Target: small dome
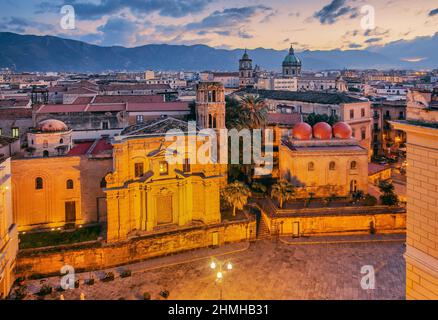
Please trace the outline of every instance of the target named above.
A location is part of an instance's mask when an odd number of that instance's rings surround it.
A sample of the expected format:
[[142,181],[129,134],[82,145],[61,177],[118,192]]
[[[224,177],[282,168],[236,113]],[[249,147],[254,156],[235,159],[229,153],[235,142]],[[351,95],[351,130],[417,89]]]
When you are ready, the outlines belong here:
[[289,53],[285,58],[283,62],[283,66],[300,66],[301,64],[301,62],[299,58],[295,55],[293,47],[291,45],[289,52]]
[[52,119],[48,119],[50,120],[45,120],[39,123],[37,127],[37,130],[43,132],[57,132],[68,131],[69,129],[67,125],[63,122],[58,120]]
[[312,137],[312,127],[308,124],[304,122],[302,122],[297,124],[296,124],[293,129],[293,136],[295,139],[302,140],[310,140]]
[[352,136],[352,131],[351,126],[344,122],[337,122],[333,127],[333,134],[335,138],[342,139],[350,139]]
[[328,123],[324,122],[319,122],[313,126],[313,134],[314,138],[322,140],[328,140],[332,138],[332,128]]

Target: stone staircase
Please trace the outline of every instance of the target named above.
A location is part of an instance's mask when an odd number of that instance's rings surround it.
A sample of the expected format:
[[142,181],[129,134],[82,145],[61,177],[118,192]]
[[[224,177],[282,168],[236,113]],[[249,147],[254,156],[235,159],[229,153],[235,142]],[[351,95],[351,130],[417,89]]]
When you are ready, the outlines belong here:
[[260,219],[258,223],[257,232],[257,238],[258,240],[262,240],[271,239],[271,234],[268,227],[265,222],[263,218],[260,217]]

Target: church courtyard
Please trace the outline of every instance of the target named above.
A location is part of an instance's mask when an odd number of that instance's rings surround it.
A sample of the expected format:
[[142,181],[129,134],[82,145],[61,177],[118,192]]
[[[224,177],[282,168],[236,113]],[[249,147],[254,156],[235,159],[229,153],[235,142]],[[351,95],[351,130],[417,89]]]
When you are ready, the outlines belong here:
[[[289,238],[281,238],[276,241],[265,240],[252,243],[237,243],[214,249],[203,249],[146,261],[131,265],[104,271],[83,273],[77,276],[79,288],[58,293],[55,288],[61,283],[59,277],[24,282],[27,294],[26,299],[39,299],[37,293],[45,284],[53,288],[53,292],[43,299],[59,299],[63,295],[64,300],[85,298],[87,300],[101,299],[122,300],[132,300],[143,299],[145,294],[152,299],[164,299],[159,293],[169,291],[167,299],[176,300],[220,299],[220,285],[216,283],[216,272],[211,269],[212,255],[218,265],[231,262],[233,266],[232,271],[223,271],[222,296],[223,300],[247,299],[251,300],[262,299],[282,300],[287,299],[405,299],[405,263],[403,257],[405,248],[403,235],[367,235],[361,236],[314,238],[293,240]],[[361,274],[361,269],[365,266],[372,266],[375,273],[375,290],[364,290],[361,286],[361,280],[366,274]],[[104,282],[99,280],[104,276],[106,272],[112,272],[116,278],[112,281]],[[93,286],[85,283],[89,278],[95,278]],[[120,277],[124,274],[131,273],[126,277]]]

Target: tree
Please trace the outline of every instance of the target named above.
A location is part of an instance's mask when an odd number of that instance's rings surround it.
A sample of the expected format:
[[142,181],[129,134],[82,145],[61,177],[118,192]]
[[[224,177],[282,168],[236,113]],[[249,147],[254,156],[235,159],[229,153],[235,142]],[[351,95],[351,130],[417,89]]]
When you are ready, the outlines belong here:
[[320,115],[322,114],[311,113],[306,117],[305,122],[312,126],[320,122],[325,122],[331,125],[332,126],[339,121],[339,119],[337,115],[331,115],[329,116],[325,114]]
[[379,189],[382,194],[380,197],[380,199],[383,205],[394,206],[398,204],[399,202],[398,196],[394,193],[394,185],[390,182],[385,181],[381,181],[379,184]]
[[272,198],[276,198],[279,202],[279,207],[282,208],[285,201],[291,200],[294,197],[295,193],[295,187],[290,183],[286,181],[280,181],[272,186],[271,195]]
[[233,207],[233,216],[237,215],[236,214],[236,209],[242,210],[246,204],[251,194],[251,191],[247,185],[239,181],[235,181],[225,187],[222,191],[222,197],[229,205]]
[[247,95],[242,98],[243,116],[244,117],[243,122],[244,126],[250,129],[260,129],[266,124],[267,120],[268,110],[264,100],[260,96],[256,95]]
[[243,110],[242,105],[236,98],[228,96],[227,95],[225,99],[226,101],[226,126],[229,130],[230,129],[234,128],[239,129],[243,127],[243,118],[242,120]]

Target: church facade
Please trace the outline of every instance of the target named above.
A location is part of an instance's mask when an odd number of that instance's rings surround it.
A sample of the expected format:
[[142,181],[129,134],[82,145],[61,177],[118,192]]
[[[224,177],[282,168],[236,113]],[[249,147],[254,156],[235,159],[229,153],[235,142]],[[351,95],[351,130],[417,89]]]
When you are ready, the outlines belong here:
[[219,198],[219,190],[221,177],[219,165],[211,164],[199,164],[192,161],[194,155],[186,148],[184,154],[177,155],[183,160],[171,164],[165,154],[172,148],[172,142],[165,139],[166,132],[172,129],[184,132],[184,139],[187,143],[190,138],[195,139],[197,147],[203,144],[196,139],[197,132],[190,132],[187,122],[172,118],[164,118],[155,120],[125,129],[120,136],[116,137],[114,143],[114,170],[106,176],[107,186],[105,190],[107,197],[107,241],[111,242],[123,240],[133,236],[181,228],[194,225],[207,225],[221,222]]

